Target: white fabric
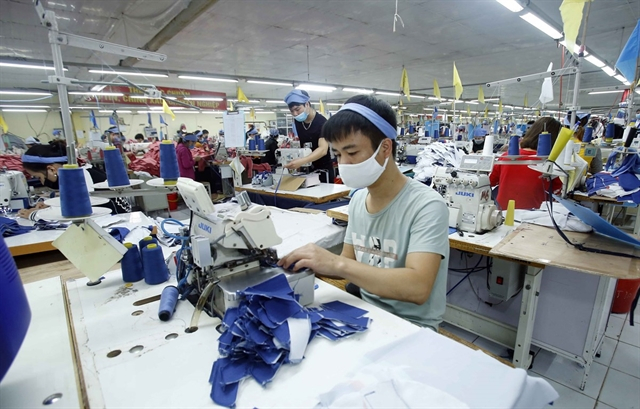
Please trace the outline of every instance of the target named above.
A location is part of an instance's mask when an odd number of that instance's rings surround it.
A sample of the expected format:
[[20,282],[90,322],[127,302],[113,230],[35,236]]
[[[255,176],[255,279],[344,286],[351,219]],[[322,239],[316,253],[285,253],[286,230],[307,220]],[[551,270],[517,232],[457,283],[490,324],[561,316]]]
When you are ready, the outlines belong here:
[[459,150],[453,142],[436,142],[426,146],[424,150],[419,153],[417,157],[417,163],[414,169],[414,179],[423,182],[433,177],[436,167],[441,166],[450,166],[457,169],[461,162],[464,152]]
[[[584,232],[586,233],[592,231],[592,227],[584,223],[578,218],[572,214],[561,204],[557,202],[553,204],[553,209],[554,219],[561,230],[566,231]],[[528,210],[516,209],[515,212],[514,218],[523,223],[529,223],[549,227],[554,227],[553,223],[549,215],[547,207],[547,202],[543,202],[539,210]]]
[[279,257],[283,257],[294,250],[306,244],[313,243],[323,248],[330,248],[342,243],[344,239],[345,228],[333,224],[332,219],[323,213],[317,214],[311,214],[285,210],[273,207],[269,207],[271,211],[271,216],[275,226],[276,232],[282,239],[282,243],[274,247]]

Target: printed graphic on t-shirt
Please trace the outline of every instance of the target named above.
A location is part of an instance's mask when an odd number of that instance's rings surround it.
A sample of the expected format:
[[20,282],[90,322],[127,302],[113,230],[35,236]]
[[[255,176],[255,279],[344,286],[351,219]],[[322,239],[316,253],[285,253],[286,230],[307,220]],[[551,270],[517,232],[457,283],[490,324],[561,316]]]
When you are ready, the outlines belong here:
[[[359,235],[356,233],[352,233],[352,239],[356,260],[373,266],[384,268],[393,268],[398,258],[397,251],[397,244],[395,240],[391,239],[383,239],[373,236],[368,238],[363,235]],[[369,255],[367,259],[365,259],[365,255]]]

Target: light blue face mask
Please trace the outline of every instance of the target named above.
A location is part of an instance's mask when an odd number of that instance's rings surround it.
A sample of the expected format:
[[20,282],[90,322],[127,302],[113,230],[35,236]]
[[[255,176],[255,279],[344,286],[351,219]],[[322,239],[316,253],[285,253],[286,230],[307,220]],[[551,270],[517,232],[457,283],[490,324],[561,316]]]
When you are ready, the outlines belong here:
[[306,108],[302,113],[294,117],[295,120],[299,122],[303,122],[308,118],[308,114],[306,110]]

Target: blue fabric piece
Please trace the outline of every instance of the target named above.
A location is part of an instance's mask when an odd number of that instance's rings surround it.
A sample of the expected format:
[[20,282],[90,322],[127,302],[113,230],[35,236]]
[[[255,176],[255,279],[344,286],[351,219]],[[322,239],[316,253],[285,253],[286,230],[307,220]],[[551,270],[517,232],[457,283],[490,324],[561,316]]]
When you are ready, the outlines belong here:
[[115,228],[111,228],[109,234],[121,243],[122,243],[130,231],[128,228],[120,227],[113,227]]
[[617,178],[613,177],[610,173],[603,172],[599,172],[591,177],[586,181],[586,186],[588,190],[588,195],[590,196],[594,195],[598,191],[618,182]]
[[63,223],[56,221],[47,221],[42,219],[38,219],[34,224],[35,229],[39,231],[62,229],[66,229],[70,224],[71,223]]
[[336,311],[336,312],[344,314],[351,317],[358,318],[363,316],[369,312],[367,311],[350,305],[340,301],[333,301],[333,302],[322,304],[321,307],[326,310]]
[[371,122],[378,129],[388,138],[395,140],[397,135],[397,130],[393,126],[374,111],[367,107],[356,103],[347,103],[342,106],[337,113],[347,110],[355,112],[361,115]]
[[159,115],[159,118],[160,124],[167,126],[168,126],[168,125],[163,118],[162,115]]
[[228,384],[226,385],[221,382],[221,378],[222,368],[230,363],[230,359],[220,358],[219,360],[215,361],[212,369],[212,373],[210,377],[210,381],[212,385],[210,396],[214,402],[222,406],[233,407],[237,398],[237,394],[239,385],[239,382]]
[[4,217],[0,217],[0,234],[4,237],[12,236],[27,233],[35,229],[34,227],[28,226],[21,226],[16,220]]
[[287,94],[284,99],[284,102],[288,105],[292,103],[300,104],[304,104],[310,100],[310,97],[306,95],[300,90],[298,90],[294,89]]
[[263,386],[270,382],[275,376],[278,370],[281,366],[283,362],[277,362],[273,365],[269,365],[262,362],[255,362],[251,368],[251,374],[256,381]]
[[633,82],[635,78],[637,62],[640,50],[640,19],[637,24],[623,49],[622,50],[615,65],[615,66],[629,82]]
[[626,191],[630,191],[635,189],[640,188],[640,181],[635,174],[631,173],[623,173],[618,176],[618,181],[621,187]]
[[95,129],[99,129],[98,124],[97,126],[97,121],[93,110],[90,110],[90,120],[92,124]]

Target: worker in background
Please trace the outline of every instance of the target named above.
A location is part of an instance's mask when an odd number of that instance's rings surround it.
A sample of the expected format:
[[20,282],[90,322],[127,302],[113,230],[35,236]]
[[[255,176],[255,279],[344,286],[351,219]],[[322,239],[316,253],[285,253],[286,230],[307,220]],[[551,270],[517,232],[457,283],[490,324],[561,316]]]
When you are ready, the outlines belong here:
[[136,134],[134,138],[137,143],[143,143],[145,142],[145,138],[143,134],[139,133],[137,134]]
[[263,163],[269,163],[274,169],[277,165],[277,159],[275,154],[278,147],[278,142],[279,132],[277,128],[272,128],[269,133],[269,137],[265,143],[265,150],[268,150],[265,154]]
[[[538,209],[543,202],[547,200],[547,195],[549,187],[548,179],[541,178],[541,174],[525,165],[501,165],[498,158],[490,175],[490,183],[492,187],[499,186],[496,201],[501,209],[506,210],[509,200],[515,200],[515,209]],[[538,135],[545,131],[551,133],[551,146],[553,146],[562,126],[555,118],[545,117],[537,120],[526,133],[520,142],[519,155],[537,155]],[[557,177],[552,180],[552,192],[558,192],[562,187],[562,181]]]
[[179,169],[180,177],[183,177],[195,180],[195,165],[200,159],[200,157],[193,157],[191,151],[194,147],[197,139],[194,134],[186,134],[184,137],[180,138],[176,147],[176,152]]
[[255,129],[255,128],[254,124],[250,124],[249,123],[247,132],[245,134],[245,140],[253,136],[250,135],[256,135],[254,134],[258,132]]
[[317,274],[345,279],[359,288],[361,297],[372,304],[421,326],[437,330],[446,308],[446,285],[449,260],[448,211],[445,201],[435,190],[403,175],[395,162],[397,123],[395,114],[390,105],[369,95],[359,95],[349,99],[327,122],[322,131],[322,138],[331,143],[332,151],[338,159],[339,173],[346,185],[359,189],[349,203],[349,219],[341,255],[337,255],[314,244],[301,247],[281,259],[277,265],[297,271],[308,267]]
[[218,133],[216,140],[216,144],[214,156],[214,160],[218,162],[222,162],[228,160],[228,153],[225,146],[225,132],[221,129]]
[[485,142],[485,138],[487,134],[487,130],[479,127],[474,129],[473,133],[472,144],[472,153],[482,152],[484,147]]
[[[577,154],[589,164],[588,172],[594,174],[603,171],[602,153],[601,148],[596,145],[591,145],[589,146],[595,149],[595,156],[586,156],[585,152],[586,144],[584,146],[582,142],[585,132],[585,128],[589,122],[591,114],[578,111],[576,114],[576,123],[574,127],[575,130],[572,139],[574,143],[580,145],[580,149]],[[569,111],[564,119],[563,123],[564,127],[569,128],[570,126],[572,113]]]
[[35,145],[40,145],[41,143],[39,139],[33,136],[26,137],[25,144],[27,148],[27,149],[32,147]]
[[335,174],[329,150],[329,145],[326,139],[320,135],[323,127],[327,120],[322,115],[318,115],[314,108],[310,105],[310,98],[307,92],[302,90],[293,90],[287,94],[284,100],[295,120],[294,123],[295,129],[300,141],[300,148],[308,147],[312,149],[312,153],[306,157],[297,159],[290,162],[286,167],[290,169],[296,169],[301,167],[305,163],[312,162],[314,170],[320,170],[326,172],[320,172],[320,180],[324,183],[333,183]]

